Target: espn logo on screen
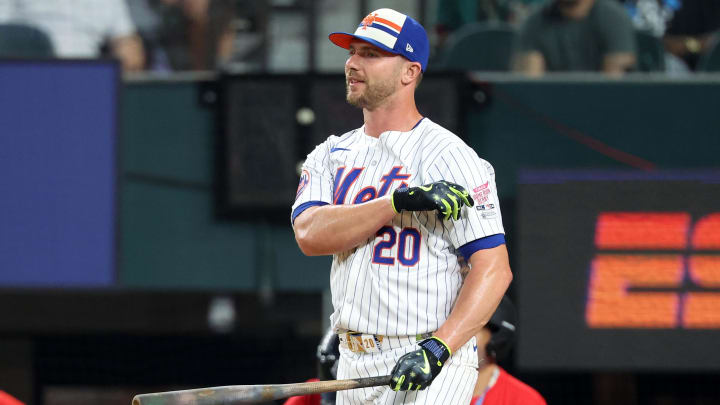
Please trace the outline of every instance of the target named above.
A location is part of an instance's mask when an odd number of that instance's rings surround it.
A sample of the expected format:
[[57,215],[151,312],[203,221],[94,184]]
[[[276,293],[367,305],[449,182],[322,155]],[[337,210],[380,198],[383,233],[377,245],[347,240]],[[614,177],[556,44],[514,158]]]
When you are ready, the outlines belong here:
[[585,314],[587,326],[591,328],[660,328],[715,329],[720,328],[720,213],[713,213],[694,220],[689,212],[606,212],[598,215],[595,233],[595,246],[597,251],[591,263],[587,302]]

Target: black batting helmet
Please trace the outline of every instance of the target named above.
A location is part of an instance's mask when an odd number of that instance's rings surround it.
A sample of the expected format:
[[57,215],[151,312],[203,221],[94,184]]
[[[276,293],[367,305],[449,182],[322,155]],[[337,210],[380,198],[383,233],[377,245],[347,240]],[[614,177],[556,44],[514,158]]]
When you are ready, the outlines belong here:
[[514,343],[517,320],[517,315],[516,310],[511,300],[505,295],[501,301],[496,310],[489,321],[486,326],[491,330],[491,337],[486,347],[486,351],[487,355],[497,361],[502,359],[508,354]]
[[339,358],[339,340],[338,336],[334,331],[332,327],[330,327],[326,331],[317,348],[316,357],[318,364],[318,377],[322,380],[327,380],[336,379],[336,375]]
[[[333,380],[337,378],[337,369],[339,361],[339,340],[338,336],[330,326],[327,330],[317,348],[316,356],[318,363],[318,376],[320,380]],[[335,404],[336,400],[336,392],[321,393],[321,405]]]

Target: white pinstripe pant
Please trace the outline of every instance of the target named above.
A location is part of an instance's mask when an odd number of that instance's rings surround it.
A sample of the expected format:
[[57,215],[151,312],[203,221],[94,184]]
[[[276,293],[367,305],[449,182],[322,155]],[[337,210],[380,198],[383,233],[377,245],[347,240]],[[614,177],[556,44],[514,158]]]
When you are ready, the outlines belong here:
[[[392,404],[421,404],[425,405],[446,404],[453,404],[466,405],[470,403],[477,377],[478,359],[474,337],[456,352],[445,365],[429,387],[421,391],[392,391],[389,386],[375,387],[342,391],[337,392],[337,405]],[[379,353],[353,353],[341,345],[340,350],[340,359],[337,378],[344,379],[386,375],[390,374],[397,361],[402,355],[418,349],[417,345],[413,344],[383,351]]]

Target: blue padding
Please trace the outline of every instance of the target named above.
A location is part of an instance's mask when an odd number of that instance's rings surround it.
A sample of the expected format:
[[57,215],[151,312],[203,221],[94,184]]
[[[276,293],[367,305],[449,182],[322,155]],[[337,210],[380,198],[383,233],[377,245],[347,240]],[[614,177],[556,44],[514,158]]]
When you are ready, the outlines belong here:
[[328,203],[327,202],[319,201],[308,201],[298,206],[293,212],[291,216],[291,223],[295,224],[294,223],[296,217],[309,208],[313,207],[314,206],[319,206],[328,205]]
[[505,244],[505,239],[504,234],[497,234],[478,239],[468,243],[462,246],[458,249],[468,263],[472,254],[480,250],[493,248],[503,244]]

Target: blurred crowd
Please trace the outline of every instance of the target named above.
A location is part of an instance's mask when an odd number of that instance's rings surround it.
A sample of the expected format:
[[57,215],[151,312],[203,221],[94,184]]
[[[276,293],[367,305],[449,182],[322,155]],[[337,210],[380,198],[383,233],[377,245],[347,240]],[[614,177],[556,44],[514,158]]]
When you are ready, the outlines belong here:
[[[654,71],[680,75],[699,70],[720,70],[717,51],[717,33],[720,28],[720,1],[716,0],[447,0],[439,2],[437,27],[438,47],[437,53],[440,63],[455,68],[473,68],[477,70],[511,70],[537,76],[547,72],[597,71],[615,75],[631,71]],[[477,51],[491,56],[484,61],[459,61],[461,52],[472,53]],[[504,63],[487,64],[487,59],[492,58],[505,58]],[[453,47],[460,47],[460,52],[453,52]],[[512,53],[503,52],[511,47]]]
[[173,71],[214,69],[232,54],[234,33],[231,28],[235,4],[232,0],[77,0],[70,1],[49,0],[0,0],[0,55],[8,57],[42,57],[81,58],[114,57],[120,61],[125,71],[149,70],[154,71]]
[[[681,75],[697,71],[720,71],[717,32],[720,27],[720,0],[435,0],[427,18],[434,31],[429,33],[434,44],[433,65],[438,69],[513,71],[535,76],[548,72],[597,71],[615,75],[633,71],[658,72]],[[249,15],[257,20],[268,19],[266,2],[231,0],[0,0],[0,57],[50,57],[73,58],[113,57],[119,60],[126,71],[156,71],[213,70],[232,60],[242,59],[246,54],[238,55],[241,28]],[[260,44],[273,42],[265,28]],[[321,13],[324,8],[316,4],[314,10]],[[257,25],[266,28],[267,22]]]

